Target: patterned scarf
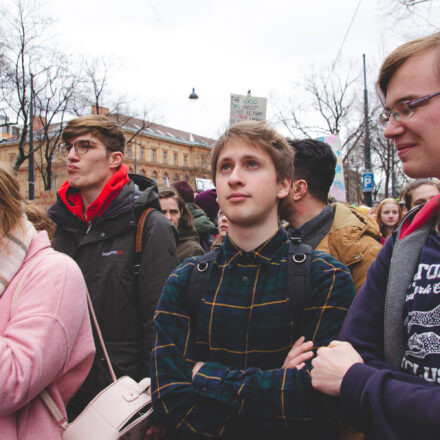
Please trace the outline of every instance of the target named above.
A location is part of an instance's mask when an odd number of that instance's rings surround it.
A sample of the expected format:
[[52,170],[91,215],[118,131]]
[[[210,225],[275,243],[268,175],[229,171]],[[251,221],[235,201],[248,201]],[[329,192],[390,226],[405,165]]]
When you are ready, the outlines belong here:
[[11,281],[22,265],[32,240],[37,234],[37,232],[32,224],[27,220],[26,216],[23,215],[18,225],[17,225],[7,234],[0,239],[0,297],[9,283]]

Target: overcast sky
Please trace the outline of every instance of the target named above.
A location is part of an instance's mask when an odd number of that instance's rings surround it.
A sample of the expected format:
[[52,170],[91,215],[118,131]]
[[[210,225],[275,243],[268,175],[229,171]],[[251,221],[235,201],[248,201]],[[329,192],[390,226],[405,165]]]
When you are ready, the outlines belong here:
[[[156,122],[210,137],[217,137],[226,126],[229,116],[230,93],[246,94],[249,88],[254,96],[268,98],[268,119],[275,123],[274,105],[293,99],[302,92],[294,87],[310,70],[312,65],[329,65],[336,57],[341,48],[340,58],[353,62],[354,69],[362,70],[362,53],[366,54],[371,81],[377,72],[377,67],[385,54],[402,41],[401,24],[387,18],[379,7],[385,0],[154,0],[47,0],[47,12],[53,18],[60,46],[75,54],[83,53],[89,56],[104,56],[114,60],[115,67],[111,81],[115,94],[126,94],[133,102],[132,107],[140,110],[144,107],[151,110],[151,117]],[[187,98],[194,86],[200,100],[192,102]],[[343,42],[353,17],[354,21],[342,48]],[[431,8],[439,13],[438,0],[433,0],[437,5]]]

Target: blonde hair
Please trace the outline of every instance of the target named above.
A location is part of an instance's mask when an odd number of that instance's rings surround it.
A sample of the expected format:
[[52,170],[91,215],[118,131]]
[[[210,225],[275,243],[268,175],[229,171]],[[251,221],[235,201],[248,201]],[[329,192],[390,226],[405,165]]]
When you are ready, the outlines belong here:
[[259,147],[264,151],[268,153],[272,160],[276,171],[277,181],[280,182],[287,178],[292,179],[293,175],[293,171],[294,153],[285,139],[274,130],[269,128],[265,122],[247,121],[243,121],[229,127],[216,143],[212,152],[211,163],[211,170],[212,180],[215,185],[218,158],[221,152],[227,143],[233,139],[241,139],[255,147]]
[[389,54],[381,66],[377,82],[377,88],[382,97],[386,96],[388,85],[392,77],[401,65],[410,58],[421,54],[430,49],[437,49],[438,55],[440,55],[440,31],[406,43],[397,48]]
[[19,221],[24,212],[23,205],[23,198],[20,192],[18,180],[8,171],[4,165],[0,164],[0,237],[9,233]]

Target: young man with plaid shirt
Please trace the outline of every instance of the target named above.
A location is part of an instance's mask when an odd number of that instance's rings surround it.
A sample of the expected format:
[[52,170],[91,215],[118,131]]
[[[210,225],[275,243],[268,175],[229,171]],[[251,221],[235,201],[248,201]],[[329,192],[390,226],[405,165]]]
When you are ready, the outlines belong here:
[[354,294],[354,286],[347,268],[327,254],[313,251],[311,266],[311,290],[307,295],[300,320],[293,318],[293,308],[287,286],[287,259],[290,238],[279,225],[279,203],[289,194],[293,162],[292,151],[284,139],[263,123],[243,122],[229,128],[217,142],[212,155],[212,175],[217,191],[219,204],[229,221],[228,235],[210,267],[207,282],[195,314],[189,300],[188,282],[201,257],[187,259],[175,270],[166,283],[154,319],[155,339],[152,355],[152,388],[153,404],[158,423],[168,425],[168,435],[186,439],[209,437],[258,439],[263,438],[332,438],[330,424],[316,392],[312,389],[310,379],[310,360],[314,352],[303,350],[324,346],[336,337]]

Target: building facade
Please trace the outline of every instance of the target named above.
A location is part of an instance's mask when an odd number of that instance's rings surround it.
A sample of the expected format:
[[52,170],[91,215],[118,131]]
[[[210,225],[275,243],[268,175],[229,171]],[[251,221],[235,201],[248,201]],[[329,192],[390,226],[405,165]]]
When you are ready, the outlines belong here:
[[[154,180],[158,186],[165,186],[180,180],[185,180],[195,189],[195,178],[210,179],[210,156],[215,140],[176,129],[123,115],[106,113],[106,116],[113,118],[123,128],[127,142],[124,161],[128,166],[131,172],[146,176]],[[64,158],[60,156],[56,146],[52,160],[52,169],[50,183],[51,189],[45,189],[41,170],[45,171],[44,155],[42,151],[36,152],[34,157],[35,171],[35,181],[34,190],[36,203],[46,208],[56,201],[56,191],[66,179],[65,162]],[[18,152],[16,139],[9,136],[3,138],[0,144],[0,161],[14,167]],[[19,169],[18,177],[23,195],[28,198],[28,161],[26,160]],[[36,128],[34,136],[34,145],[38,145],[39,139],[39,132]],[[54,126],[54,133],[58,130]]]

